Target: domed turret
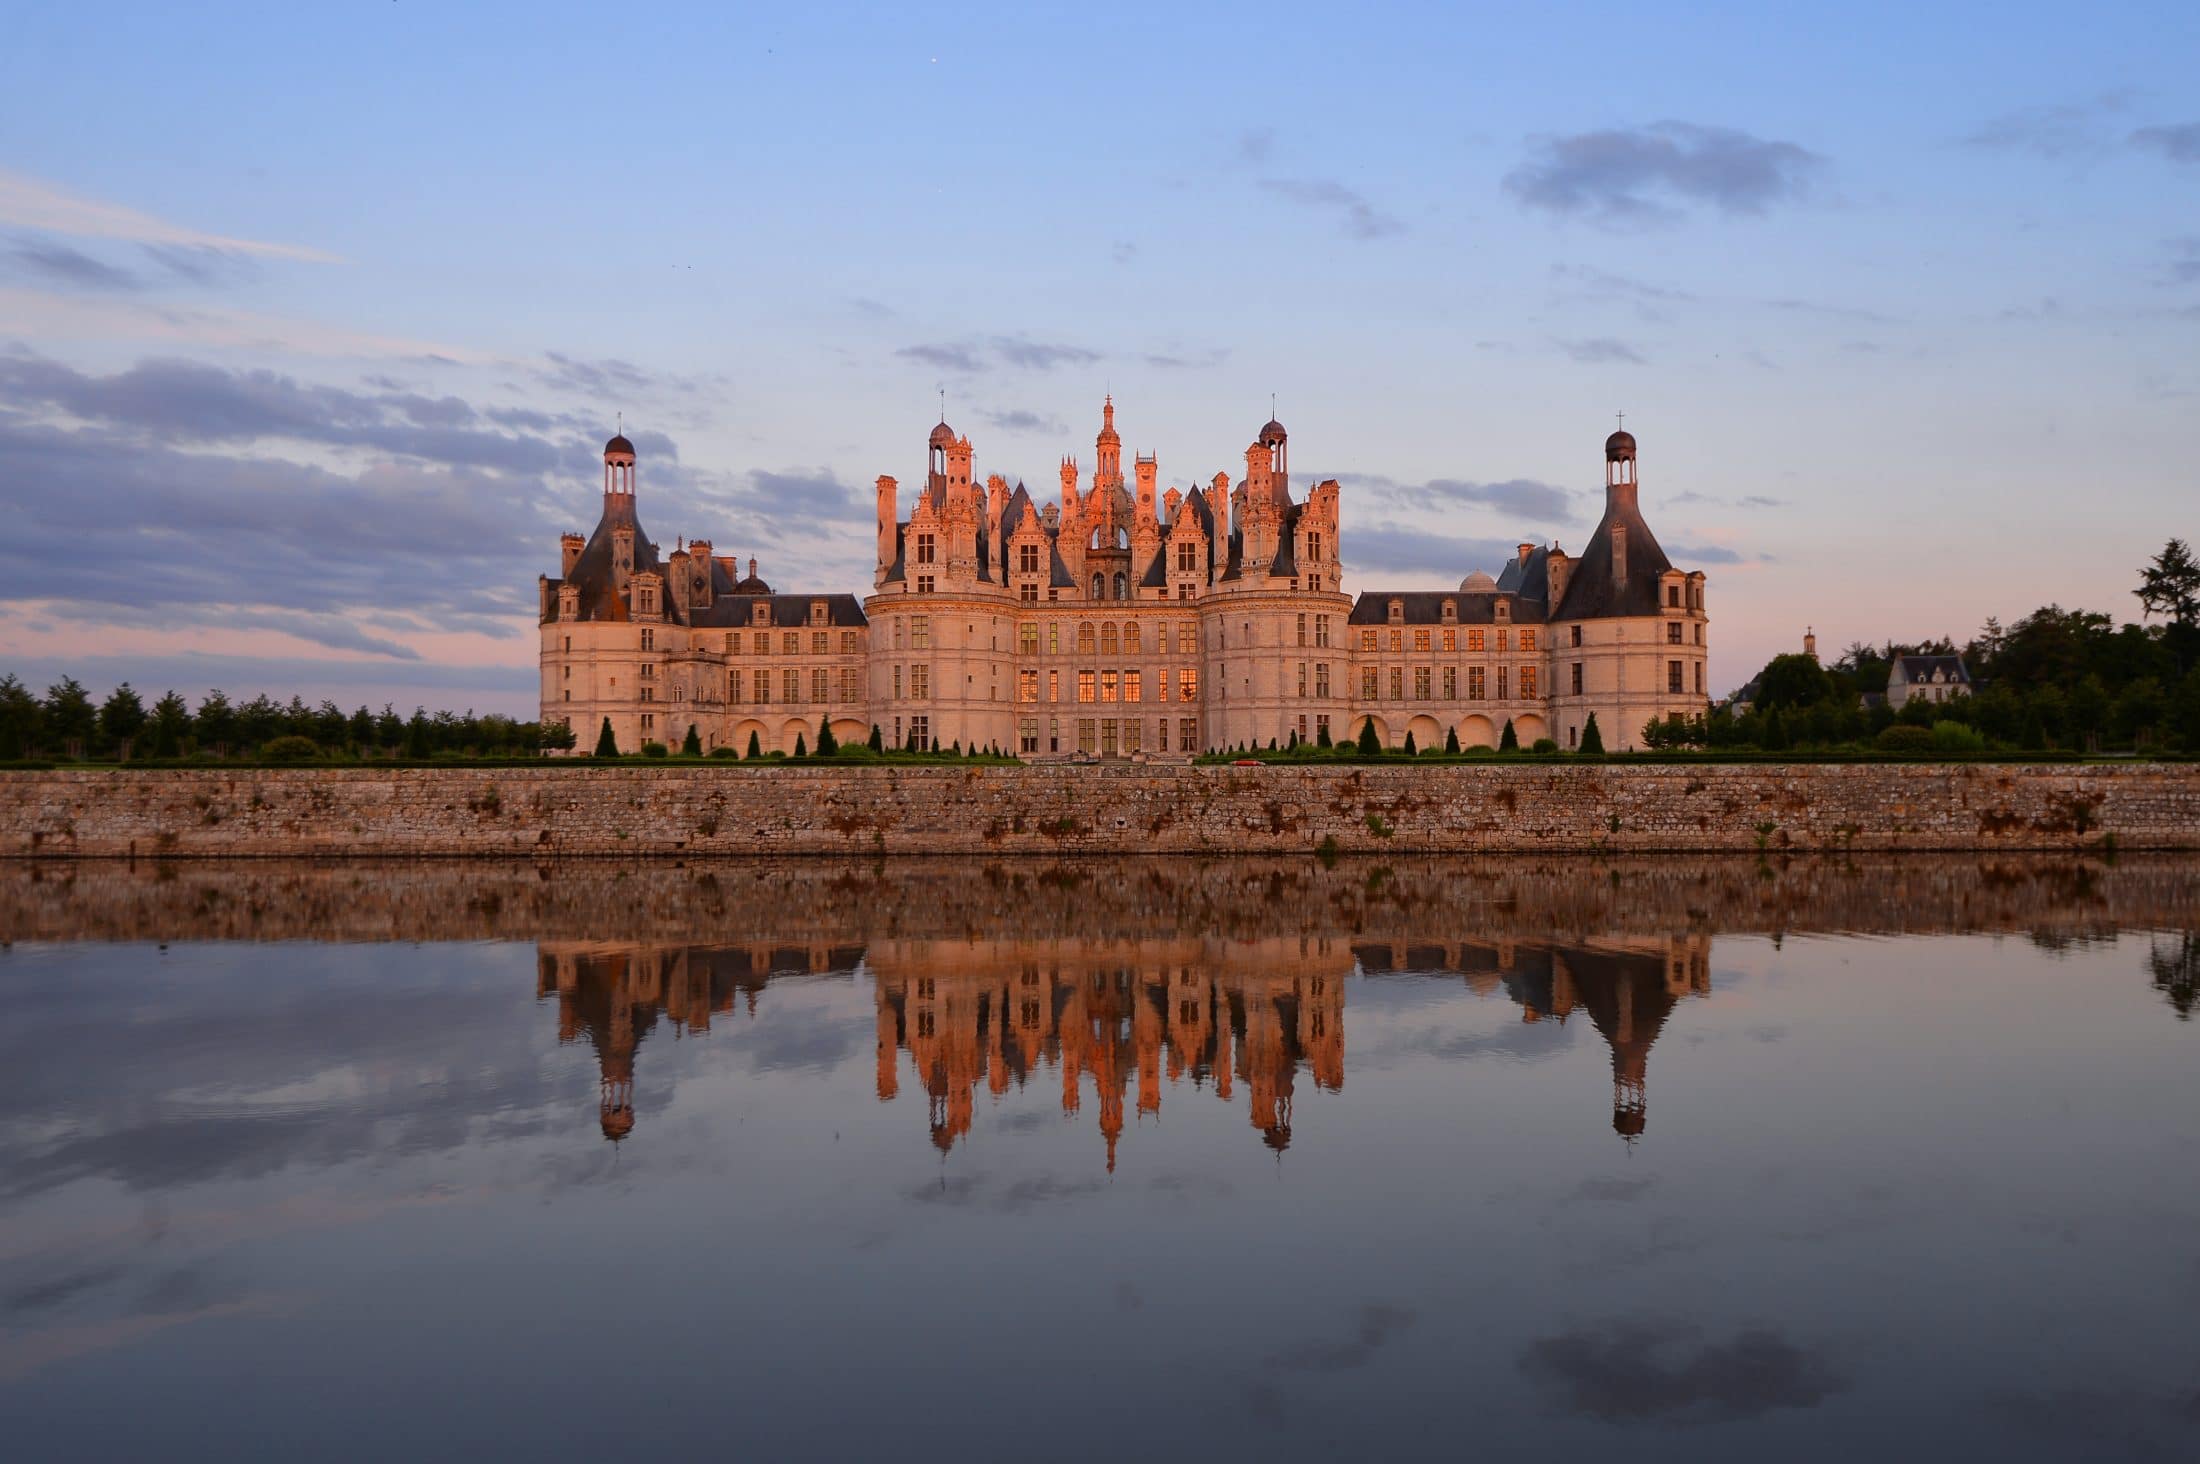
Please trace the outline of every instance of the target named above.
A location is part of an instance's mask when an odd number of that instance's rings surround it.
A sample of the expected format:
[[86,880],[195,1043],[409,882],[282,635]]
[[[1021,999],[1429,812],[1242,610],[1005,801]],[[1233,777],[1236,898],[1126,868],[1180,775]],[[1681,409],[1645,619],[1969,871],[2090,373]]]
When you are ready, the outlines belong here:
[[928,440],[928,448],[943,448],[953,445],[957,440],[957,434],[943,419],[932,431]]
[[1467,575],[1461,582],[1459,588],[1462,593],[1494,593],[1497,587],[1496,582],[1488,573],[1478,570]]
[[1632,434],[1622,429],[1615,432],[1608,437],[1605,446],[1607,462],[1632,461],[1636,455],[1636,441]]
[[631,462],[635,456],[635,449],[630,440],[622,432],[609,439],[605,445],[603,454],[606,462],[622,457]]
[[1261,428],[1257,439],[1261,444],[1274,447],[1287,441],[1287,431],[1279,421],[1272,418]]
[[630,510],[633,495],[636,455],[633,443],[623,434],[623,426],[605,445],[603,452],[606,511],[622,504]]

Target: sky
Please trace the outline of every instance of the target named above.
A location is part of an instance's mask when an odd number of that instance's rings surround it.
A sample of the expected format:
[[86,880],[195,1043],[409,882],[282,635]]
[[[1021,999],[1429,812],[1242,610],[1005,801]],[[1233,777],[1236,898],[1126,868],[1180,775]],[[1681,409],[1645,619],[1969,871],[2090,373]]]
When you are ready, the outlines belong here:
[[2136,571],[2169,537],[2194,537],[2191,437],[2200,399],[2200,7],[2164,5],[1214,6],[42,6],[13,16],[0,89],[0,673],[159,689],[532,712],[537,575],[556,570],[558,532],[597,520],[602,442],[622,420],[638,448],[639,514],[655,540],[706,537],[784,590],[868,590],[876,475],[918,479],[938,412],[975,440],[976,466],[1050,494],[1063,455],[1091,469],[1102,394],[1113,392],[1126,449],[1157,453],[1165,485],[1234,472],[1271,405],[1291,431],[1294,480],[1341,479],[1346,590],[1448,586],[1528,540],[1579,547],[1602,507],[1602,441],[1621,411],[1640,442],[1643,511],[1674,562],[1709,574],[1713,689],[1726,692],[1814,627],[1821,646],[1970,634],[2052,602],[2137,619]]

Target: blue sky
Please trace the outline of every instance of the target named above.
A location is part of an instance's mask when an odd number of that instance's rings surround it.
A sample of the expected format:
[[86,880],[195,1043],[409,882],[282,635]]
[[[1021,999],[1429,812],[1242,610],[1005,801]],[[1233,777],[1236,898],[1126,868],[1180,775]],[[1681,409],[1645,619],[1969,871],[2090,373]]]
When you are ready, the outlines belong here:
[[529,709],[534,576],[555,566],[557,530],[594,522],[598,447],[620,411],[641,448],[642,518],[657,538],[705,535],[787,588],[867,588],[872,477],[918,475],[939,387],[986,470],[1048,486],[1065,452],[1090,465],[1100,394],[1113,390],[1125,439],[1181,484],[1234,468],[1274,394],[1298,473],[1344,479],[1347,588],[1450,584],[1524,537],[1577,546],[1596,520],[1602,438],[1621,409],[1642,441],[1645,512],[1676,561],[1711,574],[1715,683],[1725,691],[1814,624],[1822,644],[1967,633],[2054,600],[2136,617],[2135,568],[2171,535],[2194,535],[2189,437],[2200,416],[2200,11],[2191,6],[1615,7],[850,7],[437,7],[398,5],[29,10],[0,61],[0,468],[15,530],[0,547],[0,665],[40,685],[66,666],[93,682]]

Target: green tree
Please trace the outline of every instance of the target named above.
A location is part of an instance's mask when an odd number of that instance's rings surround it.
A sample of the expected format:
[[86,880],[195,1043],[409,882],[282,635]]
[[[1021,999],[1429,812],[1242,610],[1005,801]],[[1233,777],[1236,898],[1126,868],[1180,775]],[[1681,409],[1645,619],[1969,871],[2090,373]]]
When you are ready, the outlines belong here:
[[1581,731],[1578,750],[1582,755],[1602,755],[1605,751],[1595,712],[1591,711]]
[[870,728],[867,745],[871,751],[883,753],[884,749],[882,732],[878,724],[872,723]]
[[1498,747],[1499,752],[1516,752],[1520,750],[1518,736],[1513,721],[1508,717],[1501,732]]
[[202,748],[210,748],[219,755],[226,755],[230,746],[238,740],[238,723],[235,711],[224,692],[217,688],[209,690],[202,699],[194,719],[196,734]]
[[1760,723],[1759,746],[1770,751],[1781,751],[1789,748],[1789,738],[1785,721],[1779,709],[1775,708],[1764,713]]
[[2148,616],[2159,615],[2179,625],[2191,625],[2200,615],[2200,568],[2184,541],[2171,538],[2164,548],[2141,572],[2140,586],[2135,592]]
[[[619,756],[618,746],[609,717],[605,716],[602,721],[598,739],[594,751],[594,757],[613,758]],[[752,733],[752,754],[754,746]]]
[[405,745],[405,756],[410,759],[425,760],[431,757],[435,749],[435,738],[431,723],[423,708],[417,708],[408,724]]
[[1447,755],[1458,755],[1461,750],[1457,735],[1456,728],[1447,728],[1444,750]]
[[807,756],[807,752],[804,735],[798,731],[792,755],[796,758],[803,758]]
[[577,745],[577,736],[569,722],[552,720],[544,723],[538,728],[537,745],[541,750],[570,751]]
[[1417,755],[1417,749],[1415,735],[1409,727],[1403,745],[1403,752],[1408,756]]
[[394,749],[400,746],[405,734],[405,720],[395,713],[393,706],[387,702],[375,719],[374,740],[377,745],[386,749]]
[[703,753],[696,724],[690,722],[681,746],[681,756],[700,757]]
[[1374,729],[1372,717],[1363,721],[1357,740],[1357,749],[1362,755],[1377,755],[1382,750],[1380,741]]
[[347,735],[353,747],[362,751],[372,746],[375,740],[375,719],[368,707],[362,704],[352,715],[348,722]]
[[346,741],[349,729],[349,717],[331,700],[323,699],[312,715],[313,737],[323,748],[339,748]]
[[0,676],[0,758],[24,758],[34,756],[40,743],[43,726],[43,710],[36,696],[13,675]]
[[65,676],[49,688],[42,708],[44,721],[50,736],[74,755],[81,755],[88,749],[96,730],[97,713],[85,688],[72,677]]
[[183,741],[191,732],[191,720],[188,705],[182,696],[170,689],[155,704],[150,713],[151,741],[151,756],[158,758],[174,758],[180,755]]
[[1761,672],[1758,681],[1757,709],[1767,712],[1784,709],[1807,707],[1829,699],[1834,695],[1834,682],[1814,657],[1799,652],[1775,656]]
[[[752,759],[761,757],[762,751],[758,732],[752,729],[746,751],[746,756]],[[606,724],[608,732],[608,720]]]
[[100,740],[108,748],[124,756],[147,721],[147,714],[139,696],[126,680],[117,686],[100,708],[99,719]]
[[1327,723],[1324,721],[1317,727],[1316,746],[1322,749],[1329,749],[1332,745],[1332,741]]
[[839,745],[831,729],[828,715],[821,715],[816,742],[817,754],[821,757],[834,756],[838,751]]

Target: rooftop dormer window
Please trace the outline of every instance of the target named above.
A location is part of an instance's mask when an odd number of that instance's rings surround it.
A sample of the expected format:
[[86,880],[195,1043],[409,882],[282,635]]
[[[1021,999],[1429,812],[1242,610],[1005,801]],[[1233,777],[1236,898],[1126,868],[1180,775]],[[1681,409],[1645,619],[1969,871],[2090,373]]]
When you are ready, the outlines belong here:
[[809,611],[810,624],[814,626],[825,626],[828,622],[828,608],[826,602],[819,600],[810,602]]
[[1456,602],[1448,599],[1441,604],[1441,619],[1445,622],[1456,622],[1457,612]]
[[1387,618],[1392,623],[1402,623],[1404,619],[1404,609],[1402,601],[1397,599],[1393,599],[1388,602],[1387,611]]

